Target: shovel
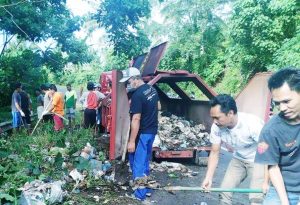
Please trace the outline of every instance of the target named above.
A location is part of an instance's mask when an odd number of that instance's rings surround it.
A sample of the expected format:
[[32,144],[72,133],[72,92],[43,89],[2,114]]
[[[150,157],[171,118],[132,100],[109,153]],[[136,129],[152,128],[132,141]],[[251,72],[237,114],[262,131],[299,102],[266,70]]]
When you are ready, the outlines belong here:
[[[39,119],[32,132],[31,135],[32,137],[33,134],[40,122],[43,118],[43,117],[42,115],[41,119]],[[48,104],[44,110],[44,111],[48,109],[52,101],[52,99],[51,99]]]
[[192,191],[209,192],[224,192],[241,193],[263,193],[262,189],[258,189],[242,188],[217,188],[205,189],[201,187],[192,187],[174,186],[169,186],[161,188],[169,192],[178,191]]
[[122,155],[122,162],[125,162],[125,159],[127,151],[127,147],[129,138],[130,128],[130,124],[131,124],[129,120],[129,124],[127,132],[125,138],[125,143]]

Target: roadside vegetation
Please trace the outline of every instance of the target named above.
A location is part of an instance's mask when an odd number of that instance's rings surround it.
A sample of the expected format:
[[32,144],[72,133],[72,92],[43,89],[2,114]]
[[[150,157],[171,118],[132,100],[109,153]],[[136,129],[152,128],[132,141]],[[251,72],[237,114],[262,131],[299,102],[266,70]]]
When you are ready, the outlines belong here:
[[[288,66],[300,67],[300,6],[297,0],[278,1],[274,0],[208,0],[204,1],[194,0],[103,0],[101,4],[94,5],[97,10],[84,16],[76,16],[69,11],[64,0],[25,1],[14,3],[15,1],[0,0],[0,30],[3,41],[0,48],[0,123],[11,119],[10,107],[13,83],[18,81],[24,84],[35,102],[34,90],[44,83],[49,82],[64,86],[70,82],[74,88],[85,86],[88,81],[98,81],[101,72],[113,69],[125,69],[133,57],[149,51],[151,47],[168,40],[168,48],[159,66],[160,70],[185,70],[197,74],[214,89],[219,93],[229,93],[235,97],[252,76],[259,72],[273,71]],[[46,179],[57,180],[68,174],[70,167],[62,167],[65,157],[60,153],[50,153],[51,148],[56,147],[66,149],[70,164],[80,169],[85,169],[84,163],[71,155],[83,148],[87,142],[96,148],[100,145],[87,130],[80,129],[70,133],[66,131],[59,133],[53,132],[51,125],[43,124],[32,137],[25,132],[0,137],[0,205],[6,200],[16,204],[21,192],[19,189],[27,182],[37,179]],[[66,201],[78,201],[78,204],[91,204],[95,202],[88,193],[88,197],[79,197],[82,192],[78,195],[70,195]],[[93,191],[95,187],[107,183],[88,178],[85,188]],[[93,31],[101,27],[106,31],[101,38],[91,43]],[[105,203],[110,203],[115,197],[111,187],[103,194]],[[202,97],[198,90],[187,84],[179,85],[189,93],[195,92],[198,99]],[[87,32],[82,38],[75,34],[82,29]],[[73,185],[66,185],[66,190],[71,191]],[[154,20],[158,15],[161,21]]]

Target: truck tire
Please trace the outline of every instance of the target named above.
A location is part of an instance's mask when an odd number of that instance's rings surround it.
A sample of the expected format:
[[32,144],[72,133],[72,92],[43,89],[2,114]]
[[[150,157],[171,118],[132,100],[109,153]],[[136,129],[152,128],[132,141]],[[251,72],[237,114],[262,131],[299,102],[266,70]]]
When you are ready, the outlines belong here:
[[199,165],[200,166],[206,166],[208,165],[208,161],[209,151],[200,151],[202,150],[198,151],[198,149],[195,154],[194,159],[195,164]]

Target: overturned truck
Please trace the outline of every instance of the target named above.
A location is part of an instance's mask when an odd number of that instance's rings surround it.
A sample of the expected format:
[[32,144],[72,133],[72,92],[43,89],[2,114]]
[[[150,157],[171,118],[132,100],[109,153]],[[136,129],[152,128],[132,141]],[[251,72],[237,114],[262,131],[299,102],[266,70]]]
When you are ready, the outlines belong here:
[[[175,147],[158,146],[153,148],[154,157],[157,159],[174,158],[189,158],[193,159],[198,163],[199,157],[204,152],[206,153],[210,151],[209,139],[207,140],[212,121],[209,115],[209,100],[217,94],[197,75],[192,74],[185,70],[163,71],[158,70],[159,63],[166,49],[167,43],[163,43],[151,49],[150,52],[139,56],[133,59],[133,66],[140,70],[144,81],[154,86],[158,92],[162,108],[162,113],[166,115],[159,118],[168,117],[178,118],[189,125],[190,129],[186,131],[189,138],[181,139],[182,143],[178,143]],[[110,135],[110,159],[115,159],[121,157],[124,150],[129,131],[130,122],[129,115],[129,104],[125,84],[118,81],[122,78],[122,71],[113,70],[101,74],[100,81],[103,91],[108,95],[104,101],[102,107],[102,124]],[[199,97],[195,98],[194,94],[186,92],[187,88],[195,90]],[[202,133],[195,136],[195,129]],[[196,141],[206,139],[205,142],[196,143]],[[160,125],[160,129],[165,125]]]

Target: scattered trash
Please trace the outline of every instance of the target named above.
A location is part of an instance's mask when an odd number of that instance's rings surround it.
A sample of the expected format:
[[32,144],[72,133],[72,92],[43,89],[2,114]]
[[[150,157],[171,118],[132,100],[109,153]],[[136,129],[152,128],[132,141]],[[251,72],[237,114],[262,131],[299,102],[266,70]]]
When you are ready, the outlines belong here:
[[105,161],[105,162],[102,167],[102,169],[104,172],[108,171],[111,167],[111,165],[109,161]]
[[89,160],[90,159],[95,158],[95,148],[90,145],[90,143],[87,143],[83,150],[82,151],[80,155],[82,157]]
[[[173,172],[178,172],[182,175],[180,176],[188,177],[192,177],[197,175],[196,172],[193,174],[193,171],[189,169],[185,166],[179,163],[171,162],[166,162],[158,163],[152,162],[150,165],[151,169],[160,172],[167,172],[171,174],[175,173]],[[168,177],[174,178],[176,178],[172,176],[172,175]]]
[[74,181],[78,182],[83,180],[84,178],[84,176],[80,173],[76,170],[78,169],[73,169],[75,170],[72,170],[69,174],[72,178]]
[[166,172],[171,173],[177,171],[184,172],[182,173],[191,172],[192,174],[192,171],[185,166],[179,163],[171,162],[163,161],[165,162],[159,163],[152,162],[150,166],[151,168],[152,169],[161,172],[168,171]]
[[30,205],[35,204],[39,205],[59,203],[62,202],[63,198],[66,194],[61,188],[64,183],[63,181],[57,181],[50,183],[43,183],[45,182],[38,180],[36,180],[29,183],[28,182],[21,188],[22,192],[21,197],[19,203],[22,205]]
[[188,121],[181,117],[174,115],[169,116],[171,117],[163,116],[159,118],[159,128],[158,133],[155,140],[154,147],[159,147],[163,150],[182,150],[188,148],[203,146],[210,146],[209,135],[206,131],[205,126],[201,124],[196,124],[192,121]]
[[48,200],[50,204],[53,204],[58,202],[62,202],[63,198],[63,192],[61,186],[62,186],[62,182],[60,181],[56,181],[51,184],[51,190],[49,200]]
[[98,202],[100,201],[100,197],[98,196],[93,196],[93,197],[97,203]]
[[102,170],[103,167],[102,162],[94,159],[91,159],[89,162],[91,170],[93,171],[96,170],[94,171],[98,171]]
[[104,178],[105,180],[114,182],[115,180],[115,172],[112,172],[111,175],[107,176],[109,175],[105,175]]
[[143,176],[145,177],[139,177],[134,180],[135,181],[130,182],[130,186],[131,186],[133,190],[135,190],[139,188],[143,188],[148,187],[146,188],[156,189],[160,187],[161,187],[159,183],[156,181],[151,179],[151,177],[147,176]]
[[124,186],[120,186],[120,188],[126,191],[128,190],[128,187]]

